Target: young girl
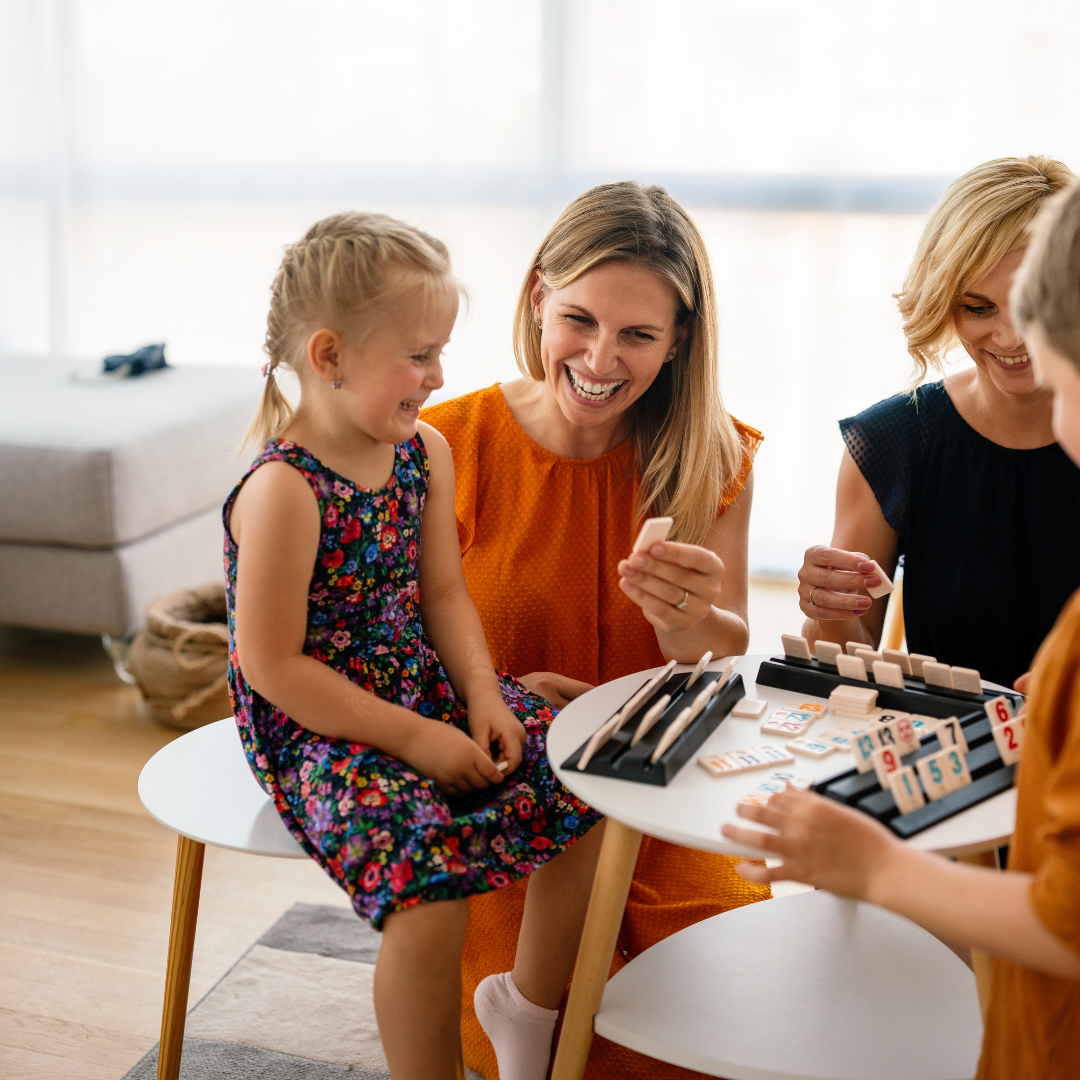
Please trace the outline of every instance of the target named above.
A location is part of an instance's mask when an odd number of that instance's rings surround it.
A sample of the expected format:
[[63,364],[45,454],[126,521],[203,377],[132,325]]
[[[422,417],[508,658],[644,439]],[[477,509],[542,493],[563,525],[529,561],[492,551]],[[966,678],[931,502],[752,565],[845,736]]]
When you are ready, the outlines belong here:
[[[544,751],[551,706],[508,676],[495,673],[477,614],[465,587],[455,525],[453,463],[443,436],[417,419],[421,405],[442,383],[440,357],[456,318],[458,293],[442,243],[384,215],[348,213],[323,220],[287,251],[273,286],[267,337],[267,385],[250,436],[267,442],[224,507],[231,643],[229,688],[248,762],[296,839],[349,894],[357,912],[385,933],[375,976],[375,1007],[386,1054],[394,1079],[455,1077],[460,1055],[460,958],[469,897],[533,873],[514,969],[486,986],[485,1012],[505,1080],[543,1078],[558,1004],[572,969],[598,847],[597,814],[574,798],[551,774]],[[294,412],[278,389],[273,371],[284,364],[298,375],[302,397]]]
[[[739,869],[755,882],[792,879],[881,905],[901,913],[947,941],[963,943],[996,955],[978,1080],[1009,1080],[1028,1077],[1053,1080],[1077,1077],[1080,1016],[1080,591],[1074,593],[1039,651],[1032,672],[1017,679],[1017,690],[1030,691],[1023,756],[1018,773],[1017,821],[1005,874],[959,864],[909,848],[864,814],[810,794],[790,791],[774,796],[764,808],[740,807],[740,815],[778,830],[776,835],[726,825],[723,832],[730,838],[783,857],[783,864],[772,869],[745,864]],[[1042,212],[1012,292],[1012,316],[1034,363],[1039,384],[1053,392],[1053,434],[1074,462],[1080,463],[1080,187],[1073,187]],[[1010,611],[1001,611],[1001,633],[1010,633]]]

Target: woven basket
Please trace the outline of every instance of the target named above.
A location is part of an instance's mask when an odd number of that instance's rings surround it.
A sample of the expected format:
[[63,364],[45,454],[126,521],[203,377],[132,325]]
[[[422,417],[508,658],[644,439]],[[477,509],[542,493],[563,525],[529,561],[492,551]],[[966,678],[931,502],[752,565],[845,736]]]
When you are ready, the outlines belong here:
[[232,714],[227,685],[228,655],[229,648],[225,591],[223,584],[211,584],[177,591],[158,598],[148,605],[145,628],[136,634],[126,664],[156,720],[171,727],[191,730]]

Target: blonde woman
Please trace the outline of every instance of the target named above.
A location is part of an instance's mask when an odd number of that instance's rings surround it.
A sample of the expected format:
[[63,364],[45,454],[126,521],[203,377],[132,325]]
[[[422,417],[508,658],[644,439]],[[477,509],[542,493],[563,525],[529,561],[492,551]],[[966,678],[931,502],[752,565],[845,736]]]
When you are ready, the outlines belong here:
[[799,594],[807,638],[878,645],[888,598],[872,600],[858,590],[878,584],[870,559],[891,576],[901,557],[904,562],[904,612],[908,649],[954,664],[977,668],[984,677],[1009,685],[1026,670],[1070,594],[1080,585],[1080,473],[1056,442],[1051,429],[1052,395],[1037,385],[1026,347],[1009,316],[1008,292],[1027,245],[1027,229],[1047,198],[1074,179],[1061,162],[1038,156],[998,159],[979,166],[955,180],[931,214],[898,301],[917,382],[932,368],[941,374],[944,354],[959,342],[975,366],[879,403],[840,424],[846,447],[839,474],[832,546],[809,548],[799,575]]
[[[753,455],[762,436],[725,413],[719,391],[716,315],[711,272],[702,238],[687,214],[662,188],[623,183],[595,187],[566,208],[540,246],[522,282],[515,327],[515,352],[523,378],[429,408],[422,417],[445,435],[453,451],[456,471],[456,514],[465,575],[497,665],[560,706],[595,684],[674,659],[688,663],[710,649],[717,657],[746,651],[747,545]],[[641,850],[615,963],[690,923],[771,894],[735,876],[731,860],[645,839]],[[550,966],[547,980],[530,979],[521,949],[514,951],[518,923],[539,919],[539,877],[527,889],[511,886],[471,905],[464,968],[464,1001],[482,978],[511,969],[523,999],[548,1010],[559,1006],[568,973]],[[688,1074],[597,1039],[587,1075],[671,1077]],[[640,519],[661,514],[676,519],[671,540],[628,559]],[[467,1006],[463,1026],[468,1064],[492,1076],[493,1050]],[[487,1027],[506,1080],[500,1033]]]

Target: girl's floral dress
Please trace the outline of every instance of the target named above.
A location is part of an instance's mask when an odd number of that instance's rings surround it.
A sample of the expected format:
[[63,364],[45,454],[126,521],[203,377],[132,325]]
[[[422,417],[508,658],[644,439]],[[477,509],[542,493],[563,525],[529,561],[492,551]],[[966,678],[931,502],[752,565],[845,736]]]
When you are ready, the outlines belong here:
[[310,582],[305,652],[382,698],[468,732],[467,716],[422,629],[418,598],[418,565],[421,515],[427,490],[428,460],[420,435],[397,447],[394,474],[388,486],[378,491],[362,488],[327,468],[302,446],[271,439],[224,504],[225,550],[230,638],[229,683],[233,709],[249,765],[299,843],[348,892],[358,913],[378,929],[386,914],[424,902],[461,898],[506,886],[558,854],[597,823],[600,816],[566,790],[550,771],[545,750],[547,729],[554,715],[550,704],[507,675],[498,674],[504,700],[527,729],[522,765],[501,784],[463,798],[444,795],[431,781],[372,746],[319,736],[296,723],[247,685],[236,656],[234,619],[237,549],[227,528],[231,507],[246,477],[267,461],[283,461],[297,469],[311,485],[318,501],[322,523],[318,553]]

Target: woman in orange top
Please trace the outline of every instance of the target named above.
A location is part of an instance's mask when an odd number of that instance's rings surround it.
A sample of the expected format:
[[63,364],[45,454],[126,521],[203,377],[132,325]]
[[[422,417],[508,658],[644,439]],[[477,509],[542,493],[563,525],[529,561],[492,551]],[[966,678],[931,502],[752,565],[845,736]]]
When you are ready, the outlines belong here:
[[[1016,823],[1006,873],[964,865],[909,848],[868,816],[812,794],[790,791],[774,796],[765,807],[739,808],[740,815],[778,830],[770,834],[724,825],[727,837],[783,857],[781,866],[741,868],[756,881],[792,879],[891,908],[945,940],[968,945],[995,955],[978,1080],[1066,1080],[1080,1074],[1077,1037],[1080,1027],[1080,593],[1075,591],[1038,652],[1031,672],[1016,680],[1016,690],[1030,691],[1018,780]],[[1053,434],[1073,461],[1080,466],[1080,186],[1074,184],[1043,209],[1012,290],[1012,318],[1027,345],[1039,386],[1053,393]]]
[[[715,297],[705,245],[687,213],[661,188],[622,183],[596,187],[567,207],[543,242],[523,283],[516,318],[515,353],[524,378],[432,407],[422,417],[445,435],[455,455],[457,525],[468,586],[481,617],[495,663],[560,706],[594,685],[674,659],[693,663],[708,649],[717,657],[744,653],[747,643],[747,538],[752,492],[751,463],[762,436],[725,413],[719,391]],[[613,967],[686,925],[771,894],[738,878],[729,859],[646,838],[642,844]],[[467,1064],[492,1080],[496,1057],[469,1004],[481,979],[513,968],[517,924],[532,917],[524,882],[472,900],[464,960],[463,1029]],[[667,1078],[694,1075],[596,1039],[586,1076]],[[523,983],[514,969],[515,993],[537,1007],[555,1009],[565,989],[565,975],[552,971],[548,985]],[[628,558],[641,519],[663,515],[676,519],[670,541]],[[519,1080],[501,1053],[502,1080]]]

